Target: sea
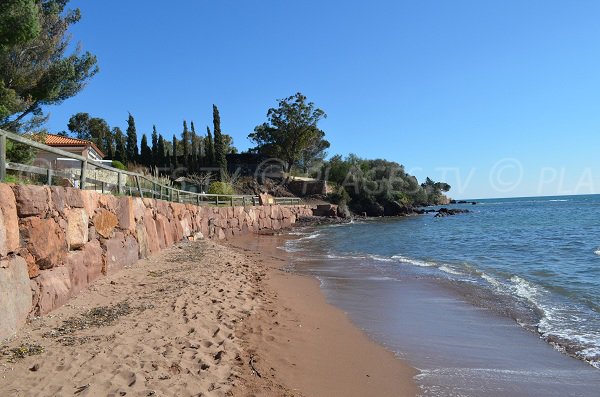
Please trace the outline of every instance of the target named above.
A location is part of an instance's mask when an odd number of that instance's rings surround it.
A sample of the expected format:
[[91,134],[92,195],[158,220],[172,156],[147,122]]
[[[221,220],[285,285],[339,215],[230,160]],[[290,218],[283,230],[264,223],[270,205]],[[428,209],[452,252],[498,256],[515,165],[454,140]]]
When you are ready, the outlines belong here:
[[316,276],[329,302],[344,310],[353,322],[370,336],[419,370],[416,380],[423,396],[600,396],[600,195],[475,200],[477,204],[458,204],[449,207],[469,209],[468,213],[445,217],[434,217],[434,213],[406,217],[359,220],[348,224],[297,229],[281,248],[291,253],[290,270]]

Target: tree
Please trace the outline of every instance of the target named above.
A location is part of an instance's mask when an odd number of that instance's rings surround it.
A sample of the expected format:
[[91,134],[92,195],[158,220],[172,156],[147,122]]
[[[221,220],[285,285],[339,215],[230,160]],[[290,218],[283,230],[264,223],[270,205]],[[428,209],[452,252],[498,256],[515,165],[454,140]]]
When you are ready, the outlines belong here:
[[210,128],[207,125],[207,136],[206,138],[207,142],[206,147],[207,153],[206,158],[207,156],[207,162],[209,166],[214,166],[215,161],[214,144],[213,139]]
[[152,166],[161,166],[159,165],[158,144],[158,135],[155,124],[154,126],[153,124],[152,141],[152,145],[151,149],[152,153]]
[[172,146],[172,157],[171,164],[174,169],[178,167],[178,142],[176,136],[177,135],[173,135]]
[[98,72],[96,57],[89,52],[81,53],[79,47],[70,55],[65,54],[71,41],[67,29],[79,21],[81,16],[79,9],[65,10],[68,0],[3,0],[0,9],[0,128],[18,131],[23,127],[22,120],[29,115],[42,115],[42,106],[60,103],[81,91],[89,79]]
[[279,158],[286,162],[286,172],[290,172],[292,167],[298,165],[304,152],[312,148],[312,156],[317,156],[329,146],[328,142],[324,144],[324,132],[317,127],[318,122],[327,116],[324,111],[315,107],[313,102],[306,102],[307,98],[300,93],[278,101],[278,108],[270,108],[267,114],[268,122],[258,126],[254,130],[248,137],[258,146],[254,149],[260,153]]
[[159,168],[164,168],[168,166],[167,164],[166,155],[165,143],[164,139],[162,135],[159,135],[157,148],[158,146],[157,154],[158,162],[157,164]]
[[227,170],[226,150],[221,131],[220,121],[220,117],[218,108],[213,104],[213,120],[214,142],[214,148],[215,164],[219,169],[223,170]]
[[234,145],[233,143],[233,139],[230,135],[226,134],[222,134],[222,140],[225,153],[226,154],[237,153],[237,149]]
[[198,139],[193,121],[191,121],[191,135],[190,139],[191,143],[191,150],[190,163],[188,167],[189,169],[189,173],[193,173],[197,170],[199,165],[198,162],[199,157],[198,152]]
[[135,122],[133,117],[130,112],[127,121],[128,125],[127,129],[126,152],[127,161],[133,163],[139,161],[139,152],[137,140],[137,136]]
[[112,153],[112,145],[113,139],[109,125],[104,119],[96,117],[92,117],[87,113],[80,112],[74,115],[69,119],[68,128],[71,132],[75,134],[77,138],[93,142],[100,149],[109,157]]
[[140,163],[145,166],[150,167],[152,167],[152,152],[150,147],[149,147],[147,139],[146,134],[142,134],[141,144]]
[[183,156],[182,165],[186,167],[189,167],[190,161],[189,163],[190,145],[190,136],[187,125],[187,123],[184,119],[183,123],[182,142],[182,151]]
[[114,138],[115,144],[115,154],[114,159],[119,161],[124,164],[126,164],[128,160],[127,158],[126,143],[124,135],[122,131],[119,127],[113,127],[112,134]]

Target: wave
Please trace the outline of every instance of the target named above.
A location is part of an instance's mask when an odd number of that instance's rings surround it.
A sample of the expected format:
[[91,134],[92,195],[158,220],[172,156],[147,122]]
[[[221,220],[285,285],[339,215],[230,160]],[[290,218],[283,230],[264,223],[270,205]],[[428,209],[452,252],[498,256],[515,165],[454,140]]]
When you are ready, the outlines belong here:
[[595,253],[595,254],[600,256],[600,248],[599,248],[593,252]]

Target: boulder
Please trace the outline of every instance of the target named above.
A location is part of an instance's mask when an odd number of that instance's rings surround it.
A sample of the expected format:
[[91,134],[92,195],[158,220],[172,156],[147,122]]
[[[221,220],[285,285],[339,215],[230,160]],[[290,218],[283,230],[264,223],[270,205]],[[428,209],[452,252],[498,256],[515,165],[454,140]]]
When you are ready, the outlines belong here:
[[53,219],[41,219],[36,217],[32,217],[24,220],[21,225],[21,232],[29,252],[32,254],[39,269],[47,269],[62,265],[63,261],[68,249],[65,233]]
[[65,260],[65,266],[69,271],[71,290],[72,295],[76,294],[97,279],[102,275],[103,261],[103,251],[99,242],[96,240],[85,244],[80,251],[69,252]]
[[139,247],[136,240],[131,236],[125,237],[123,233],[117,232],[114,237],[104,242],[106,248],[105,259],[105,272],[107,275],[116,273],[124,267],[135,263],[138,259],[139,251]]
[[13,190],[17,205],[17,209],[19,217],[38,216],[46,214],[49,210],[50,197],[48,188],[43,186],[29,185],[14,185]]
[[26,261],[22,258],[17,256],[10,259],[7,258],[0,261],[0,341],[15,334],[18,328],[24,325],[32,304],[32,297]]
[[96,214],[93,219],[94,226],[97,233],[101,236],[105,238],[110,238],[111,235],[115,228],[118,224],[118,220],[117,216],[105,209],[100,209]]
[[12,190],[8,185],[0,184],[0,257],[6,256],[8,254],[17,251],[20,246],[20,241],[18,220],[15,196],[14,195]]
[[70,250],[79,248],[88,242],[89,232],[89,218],[87,212],[82,208],[76,208],[72,209],[66,209],[65,214],[67,221],[67,243]]
[[36,298],[37,303],[33,311],[35,315],[46,315],[51,311],[65,304],[71,296],[71,285],[69,269],[64,266],[41,271],[39,276],[32,280],[37,284],[38,295]]

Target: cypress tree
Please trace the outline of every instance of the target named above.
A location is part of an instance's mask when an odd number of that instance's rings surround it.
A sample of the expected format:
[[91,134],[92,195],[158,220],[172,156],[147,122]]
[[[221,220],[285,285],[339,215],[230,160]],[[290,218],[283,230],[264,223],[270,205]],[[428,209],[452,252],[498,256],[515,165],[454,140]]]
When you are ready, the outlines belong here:
[[127,132],[127,144],[126,148],[127,158],[128,162],[132,162],[131,163],[139,161],[139,153],[135,123],[133,116],[129,112],[128,122],[127,120],[128,125]]
[[190,152],[189,142],[190,140],[190,136],[187,125],[187,123],[184,119],[183,123],[182,144],[182,145],[183,156],[182,165],[189,168],[190,164],[189,158]]
[[151,149],[148,145],[146,134],[143,134],[141,141],[141,148],[140,163],[143,165],[148,167],[152,167],[152,153]]
[[152,148],[151,146],[152,154],[152,166],[156,167],[160,166],[159,162],[158,147],[158,135],[155,124],[154,126],[153,124],[152,141]]
[[171,164],[173,169],[177,168],[178,164],[178,158],[177,160],[178,154],[178,150],[177,145],[178,141],[177,140],[176,135],[173,135],[172,146],[172,151]]
[[125,138],[122,131],[119,127],[114,127],[113,132],[115,143],[115,154],[114,159],[119,161],[124,164],[128,163],[127,162],[127,158],[126,145]]
[[166,168],[167,166],[166,161],[166,157],[164,139],[162,135],[159,135],[158,139],[157,150],[157,164],[159,168]]
[[214,166],[215,164],[215,156],[213,140],[210,128],[207,125],[207,142],[206,149],[207,153],[206,155],[208,166]]
[[227,163],[224,143],[220,125],[220,117],[218,109],[214,104],[213,107],[213,118],[214,144],[215,162],[217,167],[222,170],[227,170]]
[[198,170],[198,154],[197,137],[193,121],[191,121],[191,148],[190,163],[189,167],[191,172],[194,172]]

